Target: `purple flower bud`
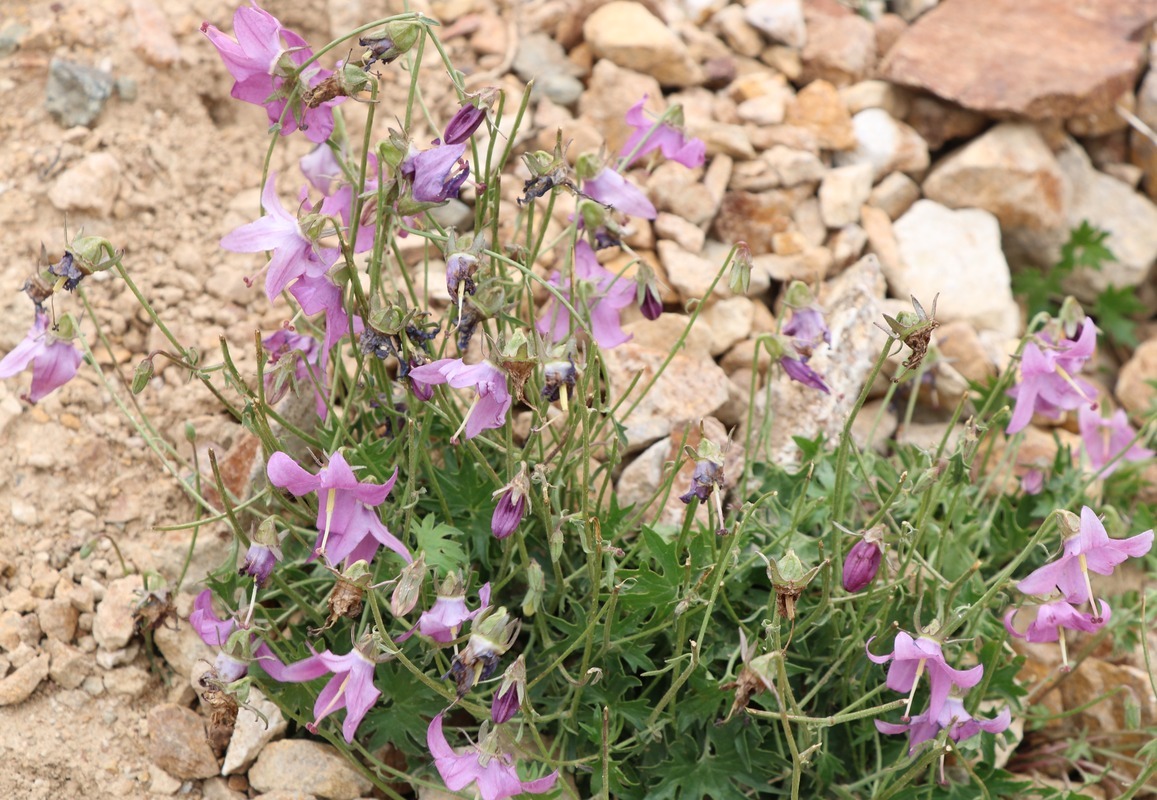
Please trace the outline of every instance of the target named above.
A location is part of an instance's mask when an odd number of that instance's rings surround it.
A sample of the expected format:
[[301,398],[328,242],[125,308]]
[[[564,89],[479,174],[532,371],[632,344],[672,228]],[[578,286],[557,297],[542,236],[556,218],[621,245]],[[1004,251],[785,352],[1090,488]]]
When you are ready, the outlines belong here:
[[796,349],[804,355],[810,355],[813,349],[818,346],[821,341],[831,345],[831,333],[819,310],[815,308],[808,307],[794,310],[791,320],[783,327],[784,335],[794,337]]
[[470,105],[466,105],[459,109],[447,125],[444,137],[445,144],[452,145],[464,142],[474,133],[484,120],[486,114],[485,109]]
[[512,685],[502,691],[496,692],[492,700],[491,719],[496,724],[501,724],[513,718],[519,709],[518,691],[516,686]]
[[657,319],[663,313],[663,305],[657,293],[650,285],[644,287],[642,300],[640,304],[640,309],[643,316],[647,319],[653,321]]
[[248,575],[254,578],[259,587],[263,587],[267,584],[277,560],[273,551],[267,546],[255,542],[250,545],[242,565],[239,569],[239,574]]
[[868,586],[875,577],[880,567],[882,556],[882,551],[878,543],[866,537],[856,543],[848,553],[843,568],[842,582],[844,590],[853,593],[858,592]]
[[503,539],[510,535],[519,525],[524,515],[526,506],[525,497],[520,495],[516,496],[516,492],[512,489],[507,489],[501,496],[494,510],[492,520],[492,534],[499,539]]

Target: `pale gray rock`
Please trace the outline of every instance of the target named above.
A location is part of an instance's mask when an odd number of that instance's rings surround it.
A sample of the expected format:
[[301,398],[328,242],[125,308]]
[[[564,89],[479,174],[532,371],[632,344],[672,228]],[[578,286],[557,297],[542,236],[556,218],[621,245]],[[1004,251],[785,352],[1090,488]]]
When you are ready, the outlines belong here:
[[323,800],[354,800],[371,792],[373,786],[361,773],[354,769],[338,751],[330,745],[306,740],[284,740],[269,743],[262,751],[248,775],[251,787],[259,792],[294,791],[312,795]]
[[878,180],[892,172],[919,173],[928,168],[930,161],[928,145],[912,127],[895,119],[883,108],[869,108],[854,114],[852,124],[856,143],[853,151],[837,154],[836,164],[869,163],[873,168],[873,179]]
[[152,762],[169,774],[181,779],[200,779],[212,777],[218,774],[218,765],[208,742],[203,718],[191,710],[174,704],[162,704],[151,709],[148,716],[148,728],[149,732],[148,753]]
[[930,311],[932,298],[939,293],[938,318],[943,321],[966,320],[978,327],[1012,334],[1020,329],[1020,313],[1011,291],[1009,267],[1002,251],[999,225],[994,215],[979,209],[952,210],[930,200],[920,200],[893,225],[900,263],[884,267],[890,287],[897,298],[913,295]]
[[940,0],[893,0],[892,5],[893,11],[907,22],[911,23],[922,14],[936,7]]
[[858,222],[860,218],[860,208],[867,200],[871,192],[873,177],[873,166],[868,163],[859,163],[832,169],[824,177],[819,190],[819,199],[821,212],[825,225],[829,228],[838,228]]
[[769,39],[800,50],[807,44],[807,32],[801,0],[757,0],[745,8],[745,16],[748,23],[765,34]]
[[532,33],[519,38],[518,48],[512,67],[515,73],[524,81],[535,80],[533,92],[544,95],[559,106],[569,106],[576,102],[582,94],[583,86],[578,76],[581,70],[568,58],[562,45],[544,33]]
[[107,72],[57,58],[53,58],[49,65],[48,82],[45,91],[45,107],[61,126],[68,128],[79,126],[92,127],[112,93],[114,78]]
[[791,436],[813,437],[822,431],[830,441],[836,440],[883,345],[885,335],[872,324],[878,320],[886,283],[875,256],[867,256],[824,285],[818,301],[826,311],[832,340],[832,346],[818,348],[808,364],[822,375],[832,393],[824,394],[794,381],[778,370],[772,380],[772,412],[777,423],[772,428],[768,457],[782,465],[798,464],[799,451]]
[[284,735],[288,724],[278,707],[257,689],[251,691],[247,707],[240,708],[221,771],[223,775],[239,774],[245,771],[254,761],[265,746]]
[[950,208],[981,208],[995,214],[1003,229],[1026,228],[1036,230],[1058,228],[1065,218],[1064,177],[1057,159],[1038,130],[1030,124],[1007,122],[995,126],[983,135],[938,162],[923,184],[924,196]]
[[587,19],[583,26],[584,37],[597,57],[610,60],[622,67],[653,76],[660,83],[666,86],[684,87],[701,84],[705,77],[703,71],[691,56],[686,45],[669,26],[653,14],[643,4],[624,0],[615,0],[596,9]]
[[139,600],[143,584],[141,575],[131,575],[112,581],[108,586],[104,597],[97,609],[93,627],[93,635],[100,647],[105,650],[117,650],[125,647],[134,634],[133,612]]

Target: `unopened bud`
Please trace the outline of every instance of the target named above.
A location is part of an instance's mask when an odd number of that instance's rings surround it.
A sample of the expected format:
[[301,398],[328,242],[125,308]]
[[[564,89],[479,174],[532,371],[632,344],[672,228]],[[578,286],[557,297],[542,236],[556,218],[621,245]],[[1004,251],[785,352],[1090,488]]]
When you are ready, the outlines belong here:
[[522,612],[525,617],[532,617],[537,612],[545,592],[545,577],[543,569],[535,559],[531,558],[527,570],[527,591],[521,607]]
[[844,590],[853,593],[858,592],[868,586],[875,577],[879,569],[882,557],[882,550],[876,542],[864,538],[857,542],[849,551],[843,566],[842,582]]
[[417,559],[403,569],[391,595],[390,604],[391,613],[396,617],[401,617],[410,613],[418,602],[422,585],[426,576],[425,553],[421,553]]
[[145,358],[135,368],[131,386],[131,390],[133,394],[140,394],[146,387],[153,376],[155,371],[153,363],[151,358]]

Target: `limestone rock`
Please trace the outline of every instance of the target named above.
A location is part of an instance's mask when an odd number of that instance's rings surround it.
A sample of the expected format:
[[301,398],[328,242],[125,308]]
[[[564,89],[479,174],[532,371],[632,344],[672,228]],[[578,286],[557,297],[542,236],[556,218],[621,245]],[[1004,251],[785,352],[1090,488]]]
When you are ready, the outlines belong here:
[[66,689],[77,689],[91,672],[92,659],[81,651],[61,641],[50,639],[45,646],[50,657],[49,676],[56,684]]
[[657,210],[667,211],[680,217],[695,225],[706,224],[713,217],[718,204],[707,187],[699,180],[700,170],[690,170],[678,163],[666,161],[658,166],[647,180],[646,189],[649,196],[655,198]]
[[666,239],[673,240],[685,250],[692,253],[697,253],[701,251],[704,245],[705,237],[703,230],[682,218],[673,214],[664,212],[659,214],[654,222],[654,233],[660,239]]
[[835,86],[824,80],[815,80],[802,89],[788,105],[784,123],[805,129],[814,135],[819,146],[825,149],[841,150],[850,149],[856,144],[851,118]]
[[119,192],[121,164],[110,152],[96,152],[88,155],[66,170],[58,177],[49,193],[49,198],[55,208],[62,211],[89,212],[101,217],[110,216]]
[[175,704],[162,704],[151,709],[148,716],[149,741],[148,750],[152,762],[173,776],[183,779],[201,779],[218,775],[218,765],[207,740],[204,719],[191,710]]
[[743,7],[728,4],[713,15],[712,20],[719,30],[722,37],[733,51],[749,58],[757,58],[763,48],[763,42],[757,30],[746,20]]
[[893,226],[898,248],[899,264],[884,268],[894,295],[901,297],[915,295],[930,312],[932,298],[939,292],[938,318],[945,322],[964,319],[977,326],[1014,335],[1019,329],[1019,311],[1011,292],[1009,268],[1002,251],[999,226],[994,215],[980,209],[952,210],[930,200],[920,200]]
[[930,164],[928,146],[913,128],[895,119],[883,108],[868,108],[857,113],[853,118],[853,129],[856,142],[855,148],[850,152],[838,154],[837,164],[868,163],[873,167],[873,179],[877,180],[893,172],[922,173]]
[[79,617],[79,613],[72,605],[68,599],[61,598],[52,600],[42,600],[38,607],[37,616],[42,631],[48,638],[67,643],[72,641],[75,636]]
[[[636,451],[671,433],[678,425],[688,423],[697,424],[700,419],[710,415],[728,400],[725,373],[708,357],[687,352],[678,352],[652,387],[629,415],[618,420],[625,425],[628,451]],[[627,408],[650,382],[670,353],[670,343],[665,347],[647,347],[631,341],[604,353],[613,403],[618,401],[638,374],[639,380],[623,408]]]
[[653,349],[669,348],[676,341],[683,337],[686,352],[697,357],[711,355],[711,351],[714,334],[702,314],[697,319],[695,324],[688,331],[687,326],[691,318],[687,314],[664,312],[655,320],[638,319],[625,325],[624,329],[632,334],[632,342],[642,347]]
[[875,66],[876,58],[876,36],[873,24],[859,15],[841,8],[839,14],[829,14],[817,9],[817,3],[807,8],[808,37],[801,54],[803,66],[802,80],[824,79],[837,86],[846,86],[857,82],[868,76]]
[[1053,229],[1063,224],[1065,209],[1063,177],[1059,163],[1039,132],[1032,125],[1008,122],[1000,124],[938,163],[923,184],[924,196],[950,208],[982,208],[995,215],[1003,228]]
[[780,186],[791,187],[804,183],[811,183],[821,181],[828,170],[816,154],[806,151],[793,149],[777,144],[759,156],[772,168]]
[[874,187],[869,197],[868,204],[885,212],[890,219],[896,220],[916,202],[922,196],[920,186],[908,176],[899,172],[893,172]]
[[341,754],[330,745],[306,740],[282,740],[266,746],[249,772],[249,780],[252,788],[259,792],[294,791],[313,795],[324,800],[354,800],[371,792],[372,784],[349,764]]
[[1050,0],[946,0],[906,30],[881,66],[882,77],[900,84],[922,89],[972,109],[992,114],[1016,114],[1035,119],[1063,118],[1107,110],[1122,94],[1134,86],[1144,61],[1144,45],[1133,36],[1157,16],[1157,5],[1136,0],[1108,0],[1084,4],[1058,4]]
[[867,162],[831,169],[824,178],[819,190],[819,196],[821,212],[825,225],[830,228],[838,228],[858,222],[860,217],[860,208],[868,199],[872,187],[873,167]]
[[1131,358],[1121,367],[1115,393],[1124,408],[1129,412],[1139,417],[1147,412],[1157,397],[1157,391],[1149,383],[1157,373],[1157,339],[1151,339],[1140,344]]
[[718,356],[730,349],[737,342],[747,338],[751,334],[754,315],[754,302],[746,297],[738,296],[717,301],[704,308],[700,316],[707,324],[712,334],[710,348],[711,355]]
[[[724,197],[715,224],[716,233],[724,242],[746,241],[754,255],[771,253],[771,235],[789,230],[793,224],[792,210],[805,194],[810,195],[810,191],[772,190],[758,193],[729,191]],[[795,189],[808,189],[802,186]]]
[[18,667],[15,671],[0,680],[0,707],[18,704],[27,699],[48,676],[50,659],[48,653],[42,653]]
[[798,49],[803,48],[807,41],[807,32],[801,0],[757,0],[746,7],[745,16],[748,23],[768,36],[772,40]]
[[[222,775],[229,775],[242,773],[252,764],[264,747],[274,740],[284,735],[288,724],[277,705],[269,700],[258,690],[254,689],[251,693],[247,707],[240,708],[221,770]],[[264,718],[257,715],[254,711],[260,712]]]
[[100,647],[109,651],[125,648],[134,633],[133,611],[140,598],[138,592],[142,590],[143,585],[141,575],[130,575],[113,581],[108,585],[104,598],[97,608],[93,625],[93,636]]
[[[669,283],[678,291],[683,302],[705,298],[721,266],[699,255],[689,252],[674,241],[660,240],[657,245],[658,254]],[[716,283],[715,294],[721,296],[729,292],[725,278]]]
[[793,381],[781,371],[772,382],[772,403],[775,422],[767,455],[780,464],[798,464],[799,451],[791,436],[813,437],[822,431],[830,439],[836,439],[869,373],[882,345],[882,333],[873,334],[875,321],[879,319],[879,304],[884,294],[884,279],[877,259],[867,256],[827,283],[817,301],[826,309],[833,345],[816,349],[809,365],[822,375],[832,393],[824,394]]
[[1008,250],[1046,268],[1056,263],[1071,230],[1086,222],[1109,233],[1105,243],[1118,260],[1103,263],[1100,271],[1077,269],[1065,284],[1065,289],[1084,302],[1090,302],[1110,284],[1118,288],[1137,286],[1143,282],[1157,257],[1157,205],[1121,181],[1094,169],[1088,157],[1078,144],[1070,140],[1058,154],[1058,162],[1064,177],[1065,215],[1062,223],[1053,229],[1038,231],[1020,229],[1010,232]]
[[692,58],[686,46],[673,31],[642,4],[625,0],[615,0],[595,10],[587,19],[583,26],[584,37],[596,56],[610,60],[622,67],[651,75],[663,85],[682,87],[701,84],[704,79],[703,71]]

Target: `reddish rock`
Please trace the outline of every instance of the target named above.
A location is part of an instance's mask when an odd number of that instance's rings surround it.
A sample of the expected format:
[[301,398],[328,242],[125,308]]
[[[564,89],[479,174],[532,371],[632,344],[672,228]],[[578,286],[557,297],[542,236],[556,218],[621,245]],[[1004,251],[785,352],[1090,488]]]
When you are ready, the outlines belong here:
[[824,79],[838,86],[846,86],[863,79],[874,69],[877,57],[875,28],[868,20],[841,7],[839,13],[833,14],[809,4],[806,11],[808,37],[801,54],[803,66],[803,80]]
[[896,43],[880,68],[885,79],[925,90],[969,108],[993,114],[1018,114],[1037,119],[1060,118],[1103,112],[1136,83],[1146,53],[1142,43],[1130,39],[1157,16],[1157,0],[1103,0],[1081,3],[1057,3],[1052,0],[947,0],[920,18]]
[[[758,255],[772,252],[771,235],[789,230],[792,225],[792,210],[803,198],[795,190],[773,190],[759,193],[732,191],[724,196],[715,224],[715,230],[720,240],[729,243],[746,240],[753,254]],[[805,186],[809,194],[811,187]]]

